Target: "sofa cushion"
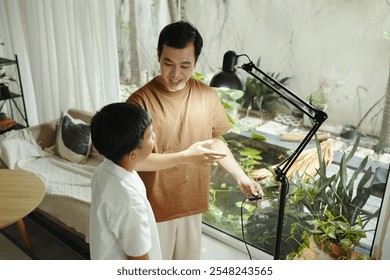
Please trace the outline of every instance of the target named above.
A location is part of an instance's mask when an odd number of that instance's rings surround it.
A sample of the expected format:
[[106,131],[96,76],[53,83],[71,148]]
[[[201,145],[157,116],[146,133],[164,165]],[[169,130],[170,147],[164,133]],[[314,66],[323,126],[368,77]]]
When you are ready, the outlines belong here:
[[65,159],[75,163],[86,163],[91,149],[92,144],[90,132],[90,125],[79,119],[75,119],[68,114],[62,112],[62,114],[57,129],[55,143],[55,153],[59,156]]

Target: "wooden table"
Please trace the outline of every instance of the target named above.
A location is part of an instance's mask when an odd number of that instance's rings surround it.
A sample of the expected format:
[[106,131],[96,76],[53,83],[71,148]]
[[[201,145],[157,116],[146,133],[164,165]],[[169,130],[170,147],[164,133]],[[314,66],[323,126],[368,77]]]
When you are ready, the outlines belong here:
[[27,247],[31,248],[32,246],[22,219],[35,209],[43,199],[45,192],[45,188],[43,183],[39,177],[29,172],[21,170],[0,169],[0,229],[11,224],[16,223],[24,241]]

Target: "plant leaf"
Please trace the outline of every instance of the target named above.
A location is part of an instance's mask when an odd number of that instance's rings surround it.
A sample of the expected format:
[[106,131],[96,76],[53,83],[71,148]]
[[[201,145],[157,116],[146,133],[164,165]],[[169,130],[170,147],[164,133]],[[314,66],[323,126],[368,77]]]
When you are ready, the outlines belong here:
[[252,138],[262,140],[262,141],[267,140],[267,137],[264,136],[260,134],[256,133],[252,131],[251,134]]

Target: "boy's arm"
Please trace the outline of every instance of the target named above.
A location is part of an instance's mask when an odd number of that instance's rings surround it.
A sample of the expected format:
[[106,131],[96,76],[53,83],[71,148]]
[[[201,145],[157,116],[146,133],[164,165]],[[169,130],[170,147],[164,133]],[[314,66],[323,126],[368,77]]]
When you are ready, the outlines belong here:
[[163,154],[151,153],[148,158],[138,164],[135,168],[136,171],[155,171],[174,167],[181,164],[188,164],[193,163],[203,165],[209,165],[214,162],[216,162],[226,156],[226,152],[219,152],[219,151],[210,149],[213,143],[213,139],[204,141],[197,142],[190,147],[186,150],[179,152],[175,153]]

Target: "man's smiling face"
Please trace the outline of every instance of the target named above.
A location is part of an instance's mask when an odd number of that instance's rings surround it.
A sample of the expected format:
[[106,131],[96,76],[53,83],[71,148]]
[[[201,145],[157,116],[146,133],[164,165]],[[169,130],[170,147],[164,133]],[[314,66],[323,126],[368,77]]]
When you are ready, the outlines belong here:
[[195,57],[195,50],[193,42],[189,42],[186,47],[181,49],[175,48],[170,47],[164,44],[162,52],[159,60],[161,73],[161,81],[166,88],[170,91],[177,91],[181,90],[185,87],[186,83],[191,77],[196,64]]

